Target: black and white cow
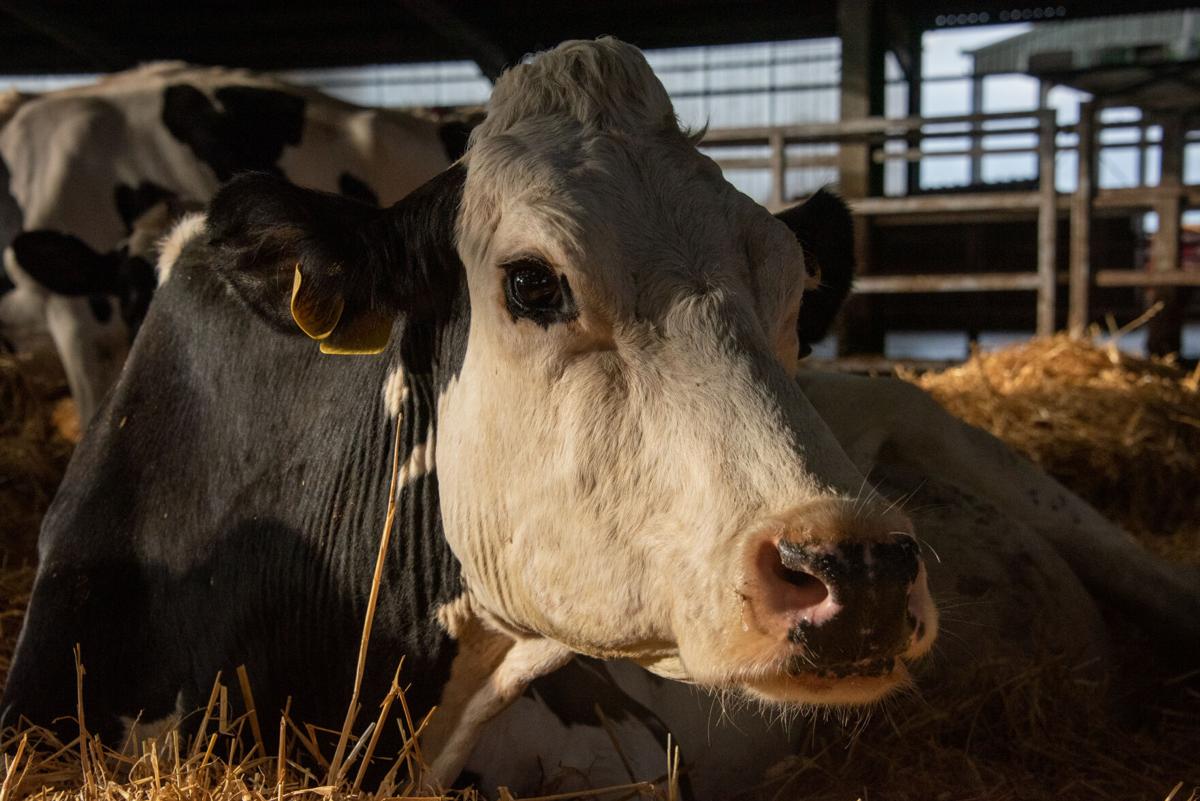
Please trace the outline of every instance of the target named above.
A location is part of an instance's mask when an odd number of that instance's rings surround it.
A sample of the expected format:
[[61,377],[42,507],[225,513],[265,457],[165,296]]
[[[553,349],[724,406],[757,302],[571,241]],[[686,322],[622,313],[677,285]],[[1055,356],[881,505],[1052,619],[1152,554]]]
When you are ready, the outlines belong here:
[[[505,74],[464,159],[386,211],[261,175],[236,178],[177,240],[129,365],[77,450],[41,533],[39,574],[4,696],[4,720],[52,721],[75,710],[73,644],[82,644],[88,725],[116,743],[135,719],[161,722],[203,705],[216,673],[246,664],[260,714],[292,702],[293,717],[337,728],[345,712],[391,473],[393,438],[399,441],[397,511],[362,702],[367,709],[383,694],[401,654],[415,709],[441,708],[422,739],[433,785],[451,783],[465,766],[491,784],[536,785],[519,760],[496,760],[498,740],[540,710],[568,723],[563,737],[533,755],[540,766],[599,754],[594,698],[612,693],[628,715],[608,714],[640,766],[667,730],[683,735],[688,760],[721,757],[689,774],[695,796],[724,797],[727,782],[792,747],[785,736],[734,726],[704,740],[709,704],[696,702],[688,683],[784,708],[867,705],[902,687],[935,640],[939,621],[909,518],[868,487],[864,469],[886,442],[846,431],[853,459],[796,382],[799,331],[820,329],[830,305],[801,296],[810,275],[841,288],[848,282],[848,212],[826,195],[776,218],[733,189],[676,123],[667,95],[636,48],[608,39],[569,43]],[[1051,622],[1097,650],[1103,628],[1068,566],[1027,524],[970,507],[967,528],[941,520],[920,535],[979,571],[1022,572],[1021,610],[1054,608]],[[856,391],[824,396],[853,422]],[[1128,558],[1130,575],[1155,576],[1145,559]],[[1093,553],[1130,555],[1101,537]]]
[[0,105],[0,118],[8,116],[0,135],[0,154],[8,197],[0,198],[0,244],[8,248],[4,263],[16,289],[0,302],[0,336],[22,348],[47,328],[61,358],[82,419],[85,423],[116,378],[156,284],[151,264],[122,247],[146,212],[166,205],[208,201],[221,183],[243,170],[279,174],[300,185],[341,193],[374,203],[391,204],[437,173],[462,151],[466,134],[456,125],[443,126],[399,112],[362,108],[264,76],[241,71],[162,62],[108,77],[95,84],[34,97],[6,95]]

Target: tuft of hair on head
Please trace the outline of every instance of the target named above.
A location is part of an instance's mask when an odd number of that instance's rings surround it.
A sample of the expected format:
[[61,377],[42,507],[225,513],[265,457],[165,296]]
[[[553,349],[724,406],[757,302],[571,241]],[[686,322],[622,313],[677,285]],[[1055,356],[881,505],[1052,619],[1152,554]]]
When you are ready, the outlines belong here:
[[496,82],[485,121],[471,134],[473,140],[503,133],[522,120],[534,117],[555,116],[568,118],[586,127],[602,130],[657,131],[679,133],[679,126],[668,94],[639,49],[612,37],[602,37],[595,40],[573,40],[541,53],[505,72]]
[[157,279],[160,286],[168,280],[172,270],[186,245],[205,231],[206,215],[202,212],[193,212],[185,215],[178,220],[166,235],[160,239],[157,247],[159,255],[156,266]]

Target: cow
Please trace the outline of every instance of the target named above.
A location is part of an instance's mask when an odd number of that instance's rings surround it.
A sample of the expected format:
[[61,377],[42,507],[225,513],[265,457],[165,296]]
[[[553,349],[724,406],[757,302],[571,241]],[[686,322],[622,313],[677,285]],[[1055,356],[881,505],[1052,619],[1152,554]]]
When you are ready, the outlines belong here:
[[0,245],[5,246],[5,267],[15,287],[0,303],[0,336],[22,350],[38,346],[48,330],[62,362],[83,423],[90,419],[99,401],[115,381],[155,287],[153,261],[125,258],[120,244],[133,235],[139,218],[169,202],[182,207],[209,200],[220,184],[241,171],[267,171],[309,187],[339,192],[373,203],[391,204],[448,165],[465,143],[463,127],[457,123],[440,123],[399,112],[361,108],[265,75],[165,61],[109,76],[94,84],[33,97],[8,93],[0,104],[0,169],[8,195],[0,198]]
[[[84,701],[88,728],[117,744],[135,723],[177,720],[204,704],[215,675],[246,665],[260,717],[291,702],[292,717],[337,729],[351,697],[360,632],[389,500],[396,504],[360,702],[368,709],[385,694],[401,655],[414,713],[440,708],[421,738],[431,787],[486,770],[489,748],[530,693],[558,713],[581,699],[554,690],[556,672],[639,702],[617,730],[641,745],[672,729],[689,684],[782,710],[868,706],[907,686],[937,638],[939,617],[927,585],[933,572],[907,514],[868,484],[861,439],[852,458],[797,381],[802,337],[820,329],[849,281],[850,214],[827,193],[774,217],[732,187],[676,122],[669,99],[639,50],[612,39],[567,43],[505,73],[464,157],[387,210],[258,174],[236,178],[163,251],[160,286],[125,370],[78,447],[39,538],[38,575],[3,699],[3,722],[50,722],[75,711],[74,645],[87,667]],[[1046,542],[975,508],[965,531],[943,521],[934,545],[990,568],[1017,553],[1029,585],[1021,604],[1054,601],[1055,620],[1089,644],[1102,638],[1079,583],[1043,581],[1072,573]],[[723,795],[715,772],[689,788],[700,798]],[[752,765],[770,751],[727,731]],[[1126,566],[1134,575],[1151,576],[1144,557]]]

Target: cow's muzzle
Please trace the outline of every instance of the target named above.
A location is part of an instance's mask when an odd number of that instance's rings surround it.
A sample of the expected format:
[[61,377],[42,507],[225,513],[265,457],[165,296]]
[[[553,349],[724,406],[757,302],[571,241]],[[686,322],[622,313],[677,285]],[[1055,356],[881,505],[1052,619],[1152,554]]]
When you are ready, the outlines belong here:
[[819,583],[825,592],[821,602],[791,610],[792,618],[787,634],[788,640],[803,650],[796,661],[818,671],[835,671],[856,665],[880,662],[903,651],[916,630],[917,622],[908,602],[921,567],[919,547],[913,537],[903,534],[888,542],[854,542],[831,546],[797,544],[782,540],[775,544],[776,554],[766,553],[766,558],[778,560],[776,575],[790,586],[810,587]]
[[[789,522],[772,526],[749,539],[743,592],[745,623],[757,629],[780,659],[781,670],[788,675],[834,680],[850,677],[886,677],[897,671],[899,660],[910,659],[929,650],[936,625],[936,612],[929,596],[920,548],[910,532],[908,521],[898,517],[865,518],[861,512],[849,517],[835,504],[823,504],[806,515],[788,515]],[[826,528],[836,521],[835,531]]]

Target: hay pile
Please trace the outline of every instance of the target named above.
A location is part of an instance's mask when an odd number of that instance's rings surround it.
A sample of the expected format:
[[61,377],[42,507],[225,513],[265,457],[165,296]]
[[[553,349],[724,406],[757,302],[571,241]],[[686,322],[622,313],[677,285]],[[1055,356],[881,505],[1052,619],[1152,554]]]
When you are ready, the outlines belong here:
[[[75,735],[65,740],[40,726],[5,732],[0,744],[5,769],[0,788],[0,801],[33,797],[43,801],[277,801],[301,797],[331,801],[479,801],[482,797],[473,787],[438,796],[425,785],[430,766],[421,752],[419,736],[433,713],[415,724],[399,683],[394,682],[377,718],[358,736],[351,735],[334,747],[338,732],[306,726],[289,718],[286,708],[279,723],[277,745],[267,747],[244,670],[239,667],[233,688],[216,680],[206,707],[194,713],[197,724],[189,735],[174,727],[145,736],[135,726],[119,751],[105,745],[80,722],[82,714],[70,720]],[[524,801],[554,801],[599,795],[611,798],[680,801],[678,765],[656,781],[635,782],[595,792],[524,797]],[[392,724],[388,714],[394,702],[403,712],[399,726],[403,741],[397,754],[376,753],[379,727]],[[86,695],[86,671],[81,668],[76,652],[77,692]],[[238,714],[229,701],[241,685],[244,712]],[[501,787],[497,801],[517,801],[511,793]]]
[[1189,374],[1171,360],[1138,358],[1060,334],[988,353],[977,352],[962,366],[923,375],[901,371],[900,375],[927,390],[951,413],[998,436],[1141,539],[1151,550],[1176,561],[1200,563],[1200,368]]
[[63,426],[63,401],[67,393],[66,383],[56,360],[48,357],[20,357],[0,352],[0,510],[0,565],[12,565],[34,560],[36,536],[43,515],[63,474],[73,446]]
[[[298,727],[286,734],[282,748],[271,754],[251,736],[249,715],[227,718],[212,704],[197,736],[187,738],[174,729],[131,745],[122,752],[108,748],[87,732],[64,742],[45,729],[34,729],[12,734],[0,744],[6,757],[5,777],[0,788],[0,799],[37,798],[41,801],[182,801],[186,799],[209,799],[213,801],[273,801],[303,797],[333,801],[384,798],[434,801],[411,782],[407,771],[420,769],[417,763],[398,758],[377,793],[363,790],[359,764],[350,762],[345,773],[335,780],[317,774],[297,761],[296,739],[310,736]],[[454,796],[462,801],[474,801],[480,797],[472,790]]]
[[66,384],[56,360],[50,358],[20,357],[0,352],[0,684],[5,679],[32,585],[36,555],[36,539],[41,519],[60,481],[73,446],[71,435],[78,433],[64,429]]
[[800,722],[795,725],[812,730],[803,750],[780,767],[773,788],[780,798],[825,801],[882,798],[892,801],[1045,801],[1049,799],[1075,799],[1091,801],[1163,801],[1176,789],[1173,801],[1197,801],[1200,794],[1200,695],[1180,681],[1163,681],[1122,702],[1123,708],[1142,704],[1135,715],[1114,713],[1107,692],[1060,658],[1020,658],[1023,666],[1015,671],[1013,664],[977,664],[958,677],[954,689],[937,688],[937,703],[911,697],[889,700],[869,713],[858,729]]

